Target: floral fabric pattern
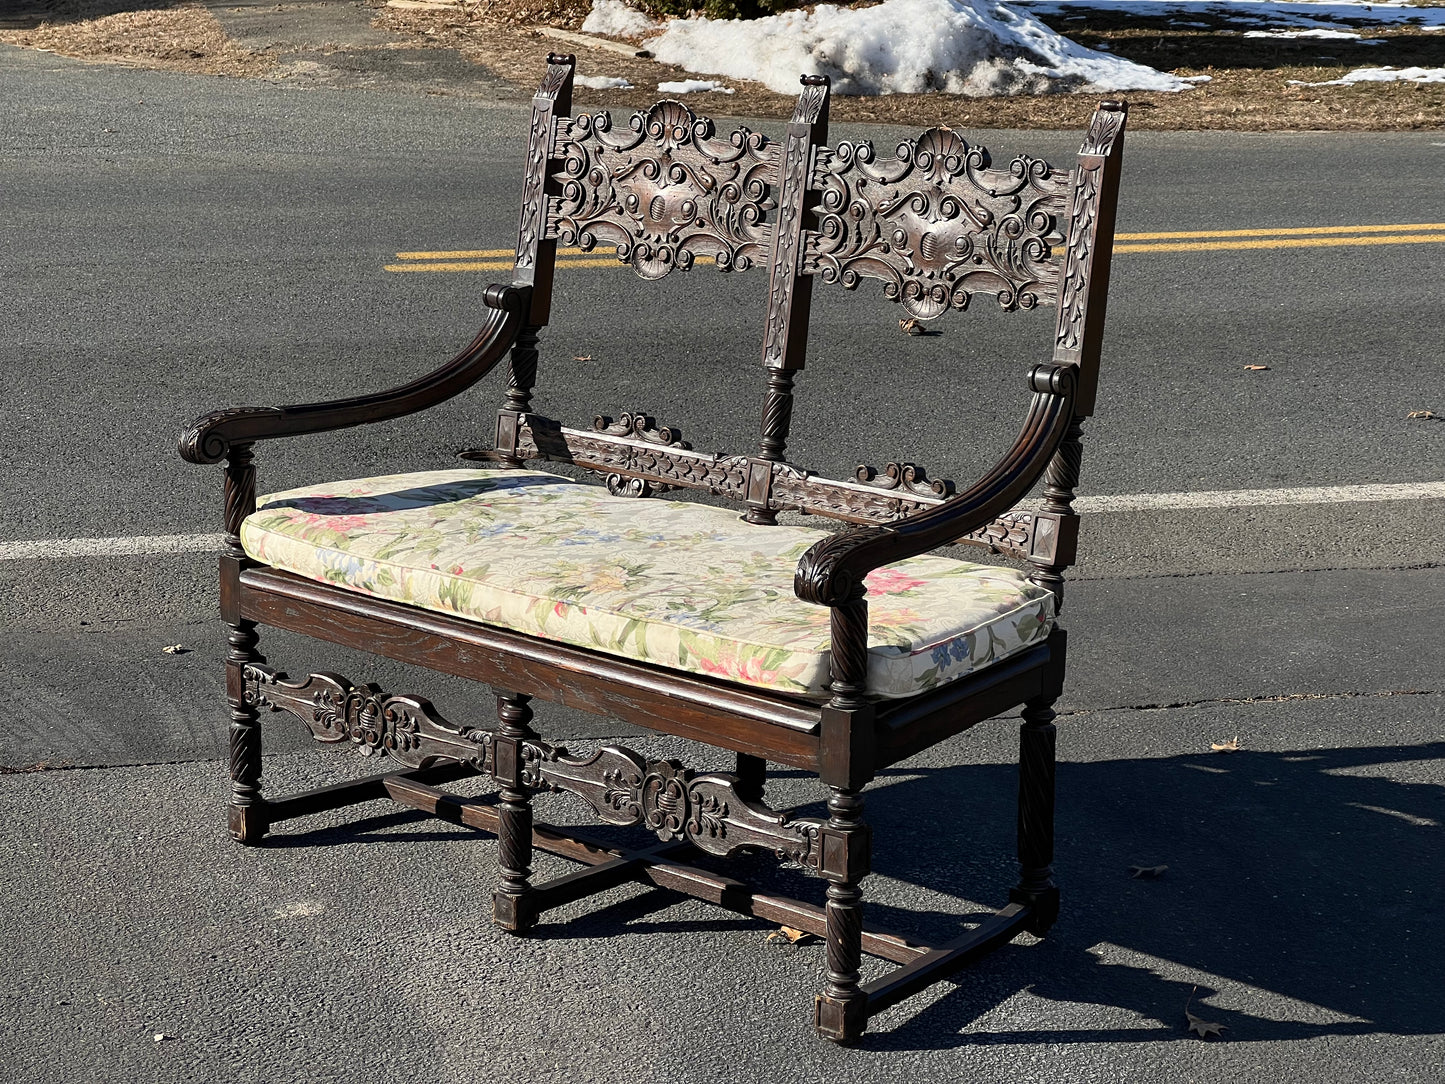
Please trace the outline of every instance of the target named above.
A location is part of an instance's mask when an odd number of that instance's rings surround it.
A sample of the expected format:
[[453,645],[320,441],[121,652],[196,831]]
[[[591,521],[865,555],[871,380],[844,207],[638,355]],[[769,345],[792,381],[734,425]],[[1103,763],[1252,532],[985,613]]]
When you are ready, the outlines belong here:
[[[339,482],[263,496],[240,532],[246,553],[267,565],[354,591],[643,662],[803,696],[825,696],[829,679],[829,609],[798,600],[792,588],[797,561],[826,531],[748,525],[733,511],[689,502],[614,497],[603,488],[532,470],[458,469]],[[870,612],[868,694],[880,698],[905,697],[958,678],[1043,640],[1053,625],[1053,597],[1014,570],[925,555],[880,569],[866,579]]]

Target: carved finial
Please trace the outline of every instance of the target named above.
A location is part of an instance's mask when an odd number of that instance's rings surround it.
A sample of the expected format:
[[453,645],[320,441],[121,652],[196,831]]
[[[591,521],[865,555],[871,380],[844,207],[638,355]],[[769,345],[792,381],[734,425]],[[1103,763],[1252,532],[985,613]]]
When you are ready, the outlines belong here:
[[830,79],[827,75],[801,76],[800,81],[803,89],[795,105],[791,123],[796,124],[819,125],[826,127],[830,92]]
[[575,57],[569,54],[548,54],[548,67],[534,99],[553,100],[566,103],[566,108],[570,110],[570,99],[572,83],[575,67]]
[[1128,107],[1125,101],[1106,101],[1101,103],[1093,115],[1080,150],[1080,155],[1106,157],[1110,155],[1126,124]]

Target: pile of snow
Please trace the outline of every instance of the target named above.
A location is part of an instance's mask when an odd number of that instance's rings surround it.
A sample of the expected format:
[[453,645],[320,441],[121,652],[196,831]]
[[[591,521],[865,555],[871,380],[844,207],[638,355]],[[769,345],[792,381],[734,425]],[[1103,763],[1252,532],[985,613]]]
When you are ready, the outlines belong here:
[[714,91],[726,94],[734,94],[735,90],[715,81],[707,80],[684,80],[678,81],[661,82],[657,85],[659,92],[679,94]]
[[658,60],[695,72],[758,81],[778,93],[796,94],[800,74],[827,74],[839,94],[866,95],[936,91],[974,96],[1029,93],[1074,89],[1180,91],[1191,84],[1149,67],[1080,46],[1027,15],[990,0],[885,0],[879,6],[845,10],[828,4],[748,21],[695,18],[672,20],[647,46]]
[[1243,37],[1250,39],[1283,39],[1287,40],[1304,39],[1339,40],[1368,45],[1384,44],[1383,39],[1363,39],[1360,34],[1348,31],[1323,28],[1301,30],[1286,30],[1280,29],[1244,31]]
[[628,6],[621,0],[593,0],[593,8],[581,26],[583,32],[629,39],[641,38],[658,29],[659,24],[637,9]]
[[1351,85],[1364,82],[1390,82],[1445,83],[1445,68],[1432,68],[1412,67],[1398,69],[1388,67],[1365,67],[1352,70],[1339,79],[1321,82],[1307,82],[1296,80],[1289,80],[1289,84],[1310,87]]
[[1182,22],[1185,17],[1206,15],[1247,26],[1312,28],[1345,25],[1360,27],[1412,26],[1427,28],[1445,26],[1445,7],[1426,8],[1398,2],[1376,3],[1371,0],[1218,0],[1010,0],[1014,5],[1035,12],[1054,14],[1077,8],[1100,10],[1126,17],[1169,17],[1181,25],[1211,25]]
[[577,86],[598,90],[605,90],[616,89],[621,90],[634,89],[634,85],[624,78],[612,76],[576,76],[574,81]]

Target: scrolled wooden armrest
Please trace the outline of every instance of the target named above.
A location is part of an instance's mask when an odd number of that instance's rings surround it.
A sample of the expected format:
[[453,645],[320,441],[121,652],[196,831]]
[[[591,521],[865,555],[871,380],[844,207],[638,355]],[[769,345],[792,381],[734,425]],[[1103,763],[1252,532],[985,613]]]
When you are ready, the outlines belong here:
[[491,285],[485,290],[483,299],[490,312],[481,330],[468,346],[446,364],[419,379],[387,391],[320,403],[277,407],[237,407],[213,411],[196,419],[180,435],[178,446],[182,458],[197,464],[215,463],[225,458],[233,446],[264,439],[316,433],[387,420],[417,412],[457,395],[487,374],[503,359],[526,322],[532,288],[527,285]]
[[1076,384],[1075,366],[1047,364],[1033,367],[1028,378],[1034,394],[1021,434],[1009,452],[976,485],[929,510],[882,525],[830,535],[812,546],[800,559],[795,575],[795,593],[801,600],[836,607],[857,596],[863,577],[878,567],[928,551],[986,525],[1018,502],[1042,474],[1072,421]]

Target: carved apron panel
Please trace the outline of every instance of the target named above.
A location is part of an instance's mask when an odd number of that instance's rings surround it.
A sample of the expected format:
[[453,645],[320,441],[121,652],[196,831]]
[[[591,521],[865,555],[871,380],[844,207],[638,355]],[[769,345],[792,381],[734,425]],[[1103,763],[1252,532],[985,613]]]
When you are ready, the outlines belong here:
[[1063,238],[1058,225],[1065,212],[1069,175],[1055,171],[1044,161],[1020,155],[1005,169],[992,168],[987,150],[970,145],[947,128],[935,128],[899,145],[895,158],[877,161],[871,143],[842,143],[818,152],[811,185],[822,194],[815,211],[820,228],[805,237],[804,271],[853,290],[864,277],[883,280],[885,293],[918,319],[935,319],[950,308],[965,309],[974,293],[991,292],[1006,311],[1055,301]]
[[741,270],[766,265],[771,244],[778,148],[762,135],[741,127],[726,139],[715,138],[713,122],[678,102],[664,101],[632,117],[627,131],[615,132],[607,112],[561,120],[553,156],[562,167],[553,177],[562,195],[550,199],[546,236],[590,252],[599,242],[615,245],[619,259],[630,263],[638,275],[652,280],[691,266],[698,255],[715,258],[719,270]]

